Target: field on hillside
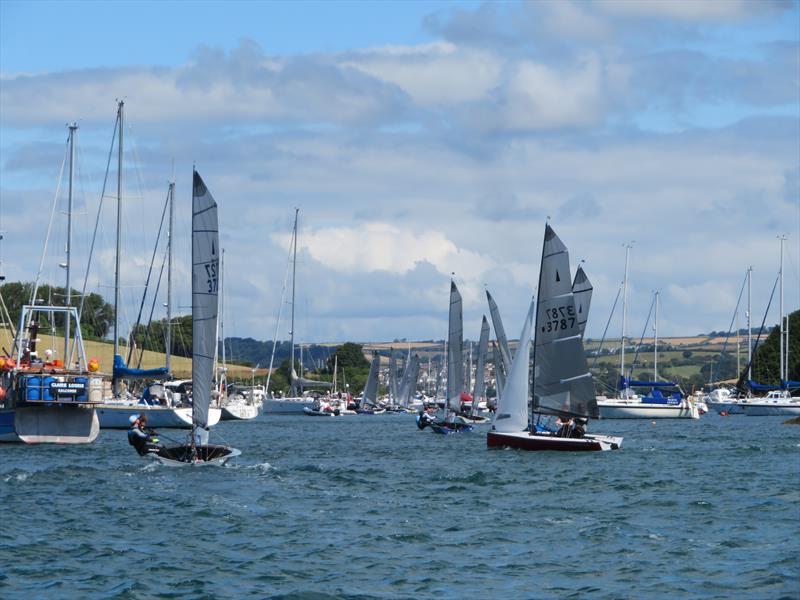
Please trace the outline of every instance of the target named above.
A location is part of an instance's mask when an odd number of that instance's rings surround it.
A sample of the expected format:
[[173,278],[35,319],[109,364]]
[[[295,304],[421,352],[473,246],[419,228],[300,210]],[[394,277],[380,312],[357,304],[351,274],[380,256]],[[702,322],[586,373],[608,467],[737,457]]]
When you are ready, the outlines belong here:
[[[100,372],[111,374],[113,361],[113,344],[106,342],[99,342],[86,340],[84,343],[87,359],[95,358],[100,362]],[[45,349],[54,349],[54,358],[62,358],[64,343],[63,337],[39,334],[38,354],[43,357]],[[171,360],[173,373],[176,378],[191,378],[191,358],[173,356]],[[145,369],[163,367],[165,363],[165,354],[145,351],[142,360],[141,368]],[[228,364],[228,380],[250,380],[252,372],[252,368]],[[13,341],[8,329],[0,328],[0,350],[4,354],[12,352]],[[256,373],[256,377],[262,377],[266,375],[266,369],[259,369]],[[124,358],[127,353],[127,349],[124,345],[121,349]]]

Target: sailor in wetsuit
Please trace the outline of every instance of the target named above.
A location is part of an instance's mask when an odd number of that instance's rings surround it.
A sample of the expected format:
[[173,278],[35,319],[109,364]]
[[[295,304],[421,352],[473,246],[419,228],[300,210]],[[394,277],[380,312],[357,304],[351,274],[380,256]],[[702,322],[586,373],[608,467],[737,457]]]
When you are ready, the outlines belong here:
[[151,429],[147,428],[147,419],[145,414],[141,414],[138,418],[134,415],[130,416],[131,426],[128,432],[128,440],[131,445],[134,446],[138,453],[143,456],[152,451],[157,451],[160,447],[158,440],[155,436],[155,431]]

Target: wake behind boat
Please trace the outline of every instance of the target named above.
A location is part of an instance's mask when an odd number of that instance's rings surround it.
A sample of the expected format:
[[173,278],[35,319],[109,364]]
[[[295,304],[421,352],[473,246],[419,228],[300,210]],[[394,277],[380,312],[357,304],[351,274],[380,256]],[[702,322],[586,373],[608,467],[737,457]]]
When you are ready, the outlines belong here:
[[569,276],[570,269],[567,249],[549,225],[546,224],[539,283],[539,300],[536,313],[534,353],[535,365],[533,404],[533,411],[539,415],[554,415],[566,420],[556,432],[531,421],[528,404],[531,333],[535,305],[532,299],[520,339],[520,345],[514,357],[504,389],[499,399],[491,431],[487,435],[487,448],[507,447],[525,450],[587,451],[603,451],[621,448],[622,437],[585,434],[585,426],[589,418],[598,418],[593,381],[586,361],[579,324],[580,314],[576,307]]

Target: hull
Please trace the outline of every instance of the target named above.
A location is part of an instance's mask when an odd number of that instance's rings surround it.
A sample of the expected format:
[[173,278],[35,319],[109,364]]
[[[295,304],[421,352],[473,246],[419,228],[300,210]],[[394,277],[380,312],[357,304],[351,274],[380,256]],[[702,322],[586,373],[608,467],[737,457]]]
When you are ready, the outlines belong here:
[[744,414],[746,404],[735,401],[720,402],[714,401],[708,401],[708,405],[711,410],[713,410],[719,414],[724,412],[730,415],[735,414]]
[[313,408],[314,403],[314,399],[298,398],[265,398],[263,402],[263,414],[286,415],[303,414],[305,408]]
[[321,417],[329,417],[340,416],[341,412],[337,409],[332,411],[322,410],[316,410],[312,408],[304,408],[304,414],[308,416]]
[[645,419],[668,418],[681,418],[698,419],[700,415],[695,404],[670,405],[657,403],[648,403],[635,401],[607,400],[597,400],[600,418],[605,419]]
[[256,418],[258,415],[258,408],[254,405],[239,403],[235,403],[221,407],[221,420],[225,421],[230,420],[250,420]]
[[78,406],[26,406],[0,410],[0,442],[7,442],[69,444],[83,444],[90,443],[96,439],[100,429],[97,414],[93,408]]
[[[131,426],[129,419],[131,415],[147,414],[148,426],[154,428],[169,428],[190,429],[192,425],[191,408],[174,408],[150,406],[137,404],[103,404],[96,407],[101,429],[127,429]],[[208,426],[216,425],[221,417],[221,410],[217,408],[209,408]]]
[[540,433],[529,434],[529,432],[505,433],[490,431],[487,435],[487,448],[512,448],[531,451],[604,451],[620,449],[623,437],[595,435],[587,435],[581,438],[566,438],[550,434]]
[[210,445],[195,446],[198,456],[195,460],[189,460],[186,458],[189,451],[189,446],[181,446],[166,448],[162,448],[159,452],[150,454],[154,458],[162,464],[172,467],[191,467],[214,466],[222,466],[230,459],[238,456],[242,453],[237,449],[224,446],[208,444]]
[[788,399],[784,400],[747,402],[744,406],[744,413],[748,416],[800,416],[800,402],[796,399]]

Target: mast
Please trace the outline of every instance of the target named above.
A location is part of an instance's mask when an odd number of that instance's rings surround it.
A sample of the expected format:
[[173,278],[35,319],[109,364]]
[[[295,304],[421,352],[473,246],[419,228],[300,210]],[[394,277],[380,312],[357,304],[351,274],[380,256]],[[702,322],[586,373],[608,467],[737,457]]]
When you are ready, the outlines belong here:
[[782,234],[778,236],[780,243],[779,294],[780,328],[780,377],[782,384],[786,379],[785,335],[786,331],[784,323],[784,289],[783,266],[783,249],[786,236]]
[[750,266],[747,272],[748,288],[746,321],[748,332],[748,362],[747,379],[752,380],[751,368],[752,370],[752,342],[751,319],[751,292],[752,266]]
[[291,345],[290,364],[290,384],[292,397],[296,397],[296,386],[294,380],[294,351],[295,317],[295,302],[296,280],[296,265],[297,243],[297,232],[299,208],[296,208],[293,232],[292,289],[291,318],[290,341]]
[[629,254],[632,246],[629,242],[624,245],[626,250],[625,261],[625,267],[623,283],[623,299],[622,320],[621,343],[621,361],[620,374],[624,379],[625,373],[625,345],[626,329],[627,307],[627,286],[629,262]]
[[[120,294],[120,266],[121,242],[122,187],[123,142],[124,134],[124,123],[123,118],[124,110],[124,101],[120,100],[118,104],[119,135],[118,144],[117,198],[116,235],[115,278],[114,317],[114,325],[113,329],[114,337],[114,356],[119,355],[119,316]],[[114,378],[114,394],[117,395],[119,390],[117,380]]]
[[658,381],[657,367],[658,367],[658,317],[659,304],[660,292],[656,291],[655,294],[655,304],[654,333],[654,381]]
[[169,208],[168,235],[168,264],[167,287],[167,315],[165,347],[166,354],[165,365],[168,372],[171,372],[171,355],[172,335],[171,331],[172,309],[172,269],[173,247],[173,231],[175,178],[169,185]]
[[[74,142],[75,132],[78,127],[74,122],[68,125],[69,131],[69,163],[68,196],[67,225],[66,256],[66,263],[65,267],[66,273],[65,306],[71,306],[71,282],[70,278],[71,272],[71,253],[73,198],[74,158]],[[64,340],[64,366],[68,368],[70,359],[69,349],[70,343],[70,315],[66,312],[65,317]]]

